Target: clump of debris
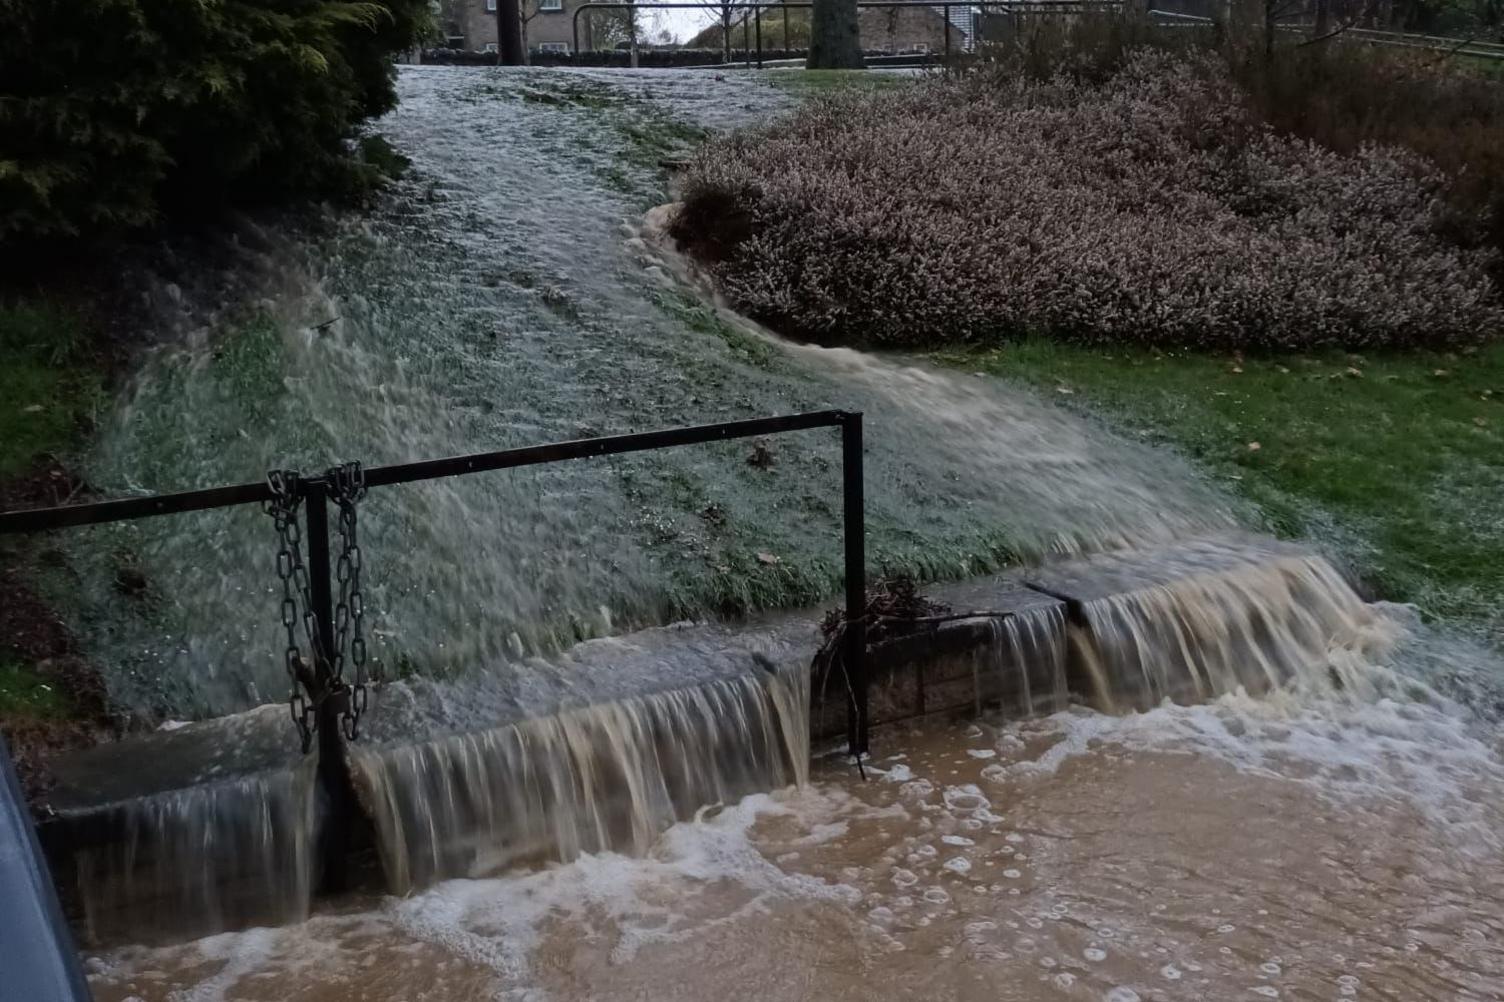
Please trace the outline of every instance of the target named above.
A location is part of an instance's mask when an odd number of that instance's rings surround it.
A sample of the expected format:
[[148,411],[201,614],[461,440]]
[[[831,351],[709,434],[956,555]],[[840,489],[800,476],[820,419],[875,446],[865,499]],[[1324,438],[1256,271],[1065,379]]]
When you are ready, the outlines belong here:
[[[951,613],[950,606],[930,600],[921,595],[913,578],[906,575],[879,578],[867,587],[864,614],[867,625],[866,639],[869,644],[918,631],[924,627],[925,620]],[[846,612],[842,607],[828,611],[821,624],[821,630],[827,644],[839,634],[846,622]]]

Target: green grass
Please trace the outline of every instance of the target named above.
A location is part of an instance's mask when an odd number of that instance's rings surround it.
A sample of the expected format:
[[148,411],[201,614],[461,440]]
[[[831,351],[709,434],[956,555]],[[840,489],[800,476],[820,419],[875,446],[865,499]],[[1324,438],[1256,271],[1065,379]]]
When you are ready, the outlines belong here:
[[1428,353],[1237,358],[1122,348],[1102,349],[1029,341],[994,350],[944,352],[935,357],[946,364],[1027,382],[1068,405],[1084,406],[1146,439],[1176,447],[1231,489],[1257,504],[1272,531],[1291,537],[1305,536],[1329,543],[1382,598],[1417,603],[1427,615],[1482,625],[1500,637],[1504,603],[1504,342],[1452,354]]
[[100,399],[102,380],[96,364],[87,356],[80,320],[63,311],[37,304],[0,305],[0,478],[23,473],[38,454],[65,453],[77,444],[82,424]]
[[66,695],[33,670],[15,661],[0,659],[0,719],[50,720],[66,718],[73,713],[73,705]]
[[793,68],[758,71],[761,78],[792,95],[804,99],[831,94],[887,90],[912,85],[916,80],[923,79],[922,75],[864,70],[809,70]]
[[625,94],[602,82],[561,78],[548,85],[526,89],[519,94],[523,102],[549,105],[591,117],[611,129],[610,138],[601,144],[589,144],[590,152],[606,156],[583,156],[579,162],[593,168],[606,188],[630,197],[644,210],[664,201],[667,187],[666,162],[684,157],[705,140],[707,130],[676,119],[651,104]]
[[656,303],[664,312],[695,333],[713,336],[724,342],[738,359],[748,364],[764,369],[772,367],[780,360],[780,354],[773,344],[726,322],[715,309],[685,290],[675,289],[658,293],[654,297]]

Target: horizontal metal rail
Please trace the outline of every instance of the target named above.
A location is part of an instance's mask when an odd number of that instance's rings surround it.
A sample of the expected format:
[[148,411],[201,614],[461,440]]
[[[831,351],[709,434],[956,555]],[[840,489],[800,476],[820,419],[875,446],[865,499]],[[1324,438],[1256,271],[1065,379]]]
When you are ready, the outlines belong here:
[[[852,416],[846,412],[830,410],[791,415],[577,440],[371,468],[364,472],[367,486],[381,486],[576,459],[596,457],[844,424]],[[0,513],[0,536],[174,514],[270,501],[273,495],[265,481],[204,489]],[[307,477],[303,483],[319,483],[321,478]]]
[[[868,750],[868,687],[866,683],[866,526],[863,476],[862,413],[849,411],[812,412],[559,442],[364,469],[364,487],[377,487],[581,459],[828,427],[841,428],[842,539],[845,561],[847,739],[854,756]],[[323,890],[343,890],[352,839],[352,822],[359,809],[343,750],[338,707],[349,700],[349,691],[329,662],[328,651],[335,647],[329,564],[328,504],[336,489],[330,475],[289,478],[304,509],[311,599],[309,611],[321,639],[314,649],[314,676],[300,681],[316,711],[319,742],[317,781],[326,805],[319,839]],[[102,524],[275,501],[271,486],[266,481],[0,514],[0,536]],[[47,978],[57,986],[48,997],[82,999],[88,995],[56,910],[56,897],[43,887],[16,891],[31,896],[17,904],[33,908],[22,919],[21,941],[32,953],[14,978]],[[45,871],[34,839],[17,851],[19,867],[0,866],[0,888]],[[0,809],[21,810],[8,752],[0,741]],[[12,825],[0,814],[0,836]]]
[[[869,723],[865,659],[865,536],[862,414],[858,412],[822,411],[576,440],[370,468],[364,471],[363,486],[373,488],[535,465],[739,439],[826,427],[840,428],[842,455],[842,515],[847,629],[845,658],[848,686],[848,742],[853,755],[867,752]],[[305,517],[311,614],[319,634],[311,677],[299,679],[316,714],[319,750],[318,782],[329,806],[321,846],[323,886],[329,890],[343,889],[352,818],[359,810],[341,746],[340,707],[349,703],[349,691],[327,657],[334,645],[327,504],[337,492],[329,475],[289,478]],[[30,533],[275,501],[270,484],[259,482],[140,497],[0,513],[0,535]]]
[[[1407,48],[1491,60],[1504,60],[1504,43],[1453,37],[1399,32],[1353,27],[1348,27],[1326,37],[1332,40],[1346,38],[1367,44]],[[1148,14],[1153,17],[1182,22],[1187,26],[1201,25],[1210,26],[1216,23],[1216,19],[1210,17],[1150,8]],[[1275,26],[1284,33],[1305,33],[1311,30],[1311,24],[1281,23]],[[1061,2],[1061,0],[1045,0],[1045,2]]]
[[[635,3],[628,0],[589,0],[576,6],[572,18],[573,52],[580,53],[580,16],[592,10],[617,10],[696,9],[716,12],[745,11],[739,24],[744,24],[747,16],[759,17],[764,10],[795,8],[805,9],[814,7],[813,0],[777,0],[767,3],[718,3],[701,0],[697,2],[681,0],[659,3]],[[939,9],[944,22],[945,53],[949,54],[952,33],[965,34],[964,29],[951,20],[950,11],[955,8],[974,8],[985,13],[989,9],[1007,7],[1005,3],[973,2],[969,0],[940,0],[928,3],[917,0],[857,0],[857,8],[910,8],[935,12]],[[1088,6],[1114,6],[1121,0],[1032,0],[1032,6],[1047,7]],[[759,25],[759,54],[761,49]]]

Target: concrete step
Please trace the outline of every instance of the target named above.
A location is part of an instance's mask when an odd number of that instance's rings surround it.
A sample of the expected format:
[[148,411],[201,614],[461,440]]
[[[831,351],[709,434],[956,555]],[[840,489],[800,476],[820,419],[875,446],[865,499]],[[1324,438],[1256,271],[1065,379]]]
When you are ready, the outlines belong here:
[[1028,586],[1065,602],[1070,629],[1067,681],[1072,692],[1106,713],[1148,709],[1166,699],[1186,703],[1200,702],[1239,688],[1257,695],[1304,673],[1323,671],[1331,647],[1356,643],[1374,616],[1369,608],[1325,559],[1306,548],[1261,537],[1225,536],[1191,540],[1155,549],[1117,552],[1035,570],[1026,577]]
[[[1166,698],[1200,701],[1237,686],[1259,692],[1310,667],[1335,637],[1360,626],[1367,609],[1324,560],[1299,547],[1254,537],[1221,537],[1144,550],[1119,552],[928,589],[927,596],[964,615],[873,646],[868,659],[870,712],[875,726],[926,714],[995,710],[1014,716],[1053,712],[1076,698],[1113,712],[1147,708]],[[286,707],[270,706],[59,757],[44,835],[55,873],[95,939],[142,939],[142,922],[194,932],[297,918],[317,884],[315,756],[302,756]],[[438,682],[417,677],[387,686],[374,695],[361,749],[369,755],[486,731],[583,707],[806,665],[819,644],[818,614],[808,612],[737,624],[683,624],[587,642],[557,657]],[[845,735],[847,701],[842,677],[812,678],[809,731],[818,739]]]

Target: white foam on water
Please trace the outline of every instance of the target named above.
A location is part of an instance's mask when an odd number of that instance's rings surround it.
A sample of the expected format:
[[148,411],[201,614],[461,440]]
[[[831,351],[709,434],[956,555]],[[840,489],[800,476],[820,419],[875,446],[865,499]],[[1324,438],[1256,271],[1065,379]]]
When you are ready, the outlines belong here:
[[[818,792],[806,790],[785,795],[756,794],[724,809],[702,811],[693,821],[674,825],[666,831],[645,859],[607,853],[584,855],[570,863],[530,873],[485,880],[451,880],[391,907],[398,925],[408,933],[492,969],[508,988],[525,989],[531,955],[547,922],[561,919],[579,928],[598,928],[606,922],[617,935],[612,962],[628,962],[645,944],[678,942],[705,934],[705,930],[766,910],[777,899],[801,899],[855,905],[862,897],[854,888],[805,874],[785,872],[760,852],[751,839],[751,828],[762,818],[816,815],[850,806],[838,797],[823,802]],[[734,907],[693,912],[697,896],[709,887],[729,880],[746,893]]]
[[1258,700],[1236,691],[1210,703],[1186,706],[1167,703],[1146,712],[1114,716],[1077,708],[1019,726],[1030,738],[1052,742],[1039,754],[989,766],[983,775],[989,784],[1037,780],[1054,774],[1067,762],[1098,750],[1207,756],[1250,775],[1302,784],[1327,799],[1348,803],[1396,802],[1412,805],[1437,823],[1451,827],[1465,826],[1488,847],[1501,845],[1484,791],[1504,788],[1504,761],[1495,742],[1467,710],[1411,682],[1405,684],[1424,699],[1381,697],[1359,701],[1332,694],[1279,693]]

